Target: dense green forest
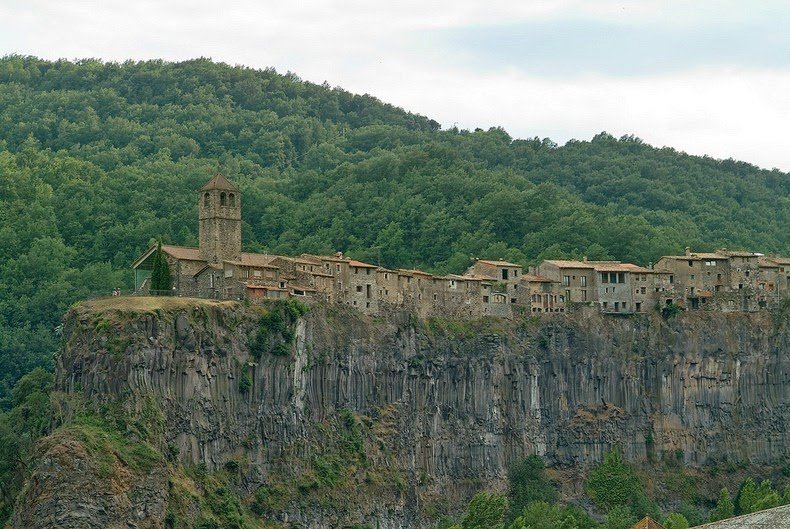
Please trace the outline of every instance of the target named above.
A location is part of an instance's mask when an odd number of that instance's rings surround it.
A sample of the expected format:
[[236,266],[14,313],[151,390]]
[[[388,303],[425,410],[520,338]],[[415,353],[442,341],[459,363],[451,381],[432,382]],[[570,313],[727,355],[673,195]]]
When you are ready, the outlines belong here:
[[436,272],[463,271],[472,256],[509,259],[526,265],[548,257],[617,258],[643,264],[688,245],[701,250],[720,246],[748,248],[767,253],[790,253],[790,175],[731,160],[720,161],[652,147],[633,137],[615,138],[605,133],[560,147],[548,139],[513,140],[504,130],[442,130],[435,121],[342,89],[303,82],[296,75],[224,65],[203,58],[175,64],[160,61],[107,63],[96,60],[52,62],[31,57],[10,56],[0,59],[0,406],[9,407],[13,382],[36,366],[48,367],[57,344],[59,317],[71,303],[88,296],[131,287],[130,262],[153,241],[196,245],[196,190],[214,171],[221,170],[243,189],[243,241],[248,250],[284,253],[340,251],[392,267],[415,266]]

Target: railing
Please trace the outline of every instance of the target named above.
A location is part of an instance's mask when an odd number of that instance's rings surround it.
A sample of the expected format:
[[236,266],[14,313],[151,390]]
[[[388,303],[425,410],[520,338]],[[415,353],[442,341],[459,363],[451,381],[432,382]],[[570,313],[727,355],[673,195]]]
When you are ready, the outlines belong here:
[[209,299],[220,299],[235,300],[240,299],[238,295],[227,294],[219,291],[200,289],[172,289],[170,290],[145,290],[132,293],[136,296],[152,296],[175,297],[189,297]]

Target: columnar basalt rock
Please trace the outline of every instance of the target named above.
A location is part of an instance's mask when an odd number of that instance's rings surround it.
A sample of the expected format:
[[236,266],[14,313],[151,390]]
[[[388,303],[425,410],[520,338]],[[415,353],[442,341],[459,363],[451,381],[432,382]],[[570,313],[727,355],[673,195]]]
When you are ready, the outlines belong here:
[[[152,312],[91,311],[89,306],[70,312],[64,328],[66,345],[57,359],[57,388],[67,394],[79,393],[95,404],[119,400],[130,413],[140,413],[151,398],[158,402],[165,419],[160,449],[175,446],[181,462],[215,469],[240,455],[250,463],[246,481],[251,490],[285,469],[295,474],[306,468],[327,434],[326,425],[346,410],[361,419],[370,472],[386,468],[402,477],[404,484],[372,499],[362,486],[338,520],[379,521],[381,527],[417,527],[424,499],[439,494],[460,498],[478,486],[502,487],[508,463],[532,453],[542,454],[550,466],[582,468],[601,459],[605,451],[618,444],[628,459],[638,461],[670,455],[692,466],[723,459],[771,464],[790,457],[786,427],[790,412],[787,323],[771,313],[687,313],[667,321],[657,316],[614,318],[593,314],[557,314],[538,319],[469,322],[421,321],[405,313],[375,322],[350,309],[316,306],[295,325],[290,355],[250,355],[250,343],[258,325],[258,312],[239,304],[196,301],[195,305]],[[311,528],[327,522],[327,513],[318,508],[290,512]],[[120,353],[112,351],[113,335],[125,337],[127,347]],[[240,390],[239,380],[248,375],[252,383],[246,391]],[[115,322],[97,331],[98,318]]]

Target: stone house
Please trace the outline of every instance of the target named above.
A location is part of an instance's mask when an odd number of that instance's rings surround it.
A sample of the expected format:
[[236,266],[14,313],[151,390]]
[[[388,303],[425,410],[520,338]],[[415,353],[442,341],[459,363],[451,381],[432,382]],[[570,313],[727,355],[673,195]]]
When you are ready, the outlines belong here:
[[567,303],[589,303],[596,301],[595,270],[592,264],[584,261],[569,260],[546,260],[540,263],[535,269],[537,274],[555,281],[559,282]]
[[491,303],[516,304],[518,297],[518,288],[521,283],[520,278],[522,274],[522,266],[501,260],[485,260],[477,259],[464,275],[468,276],[481,278],[492,282],[492,296]]
[[521,276],[521,284],[517,301],[519,305],[524,306],[526,311],[532,313],[542,313],[565,312],[565,294],[561,292],[560,286],[560,282],[548,278],[543,276],[528,273]]
[[[774,305],[786,294],[790,275],[790,259],[724,249],[711,253],[693,253],[688,248],[684,256],[663,256],[655,267],[645,268],[617,261],[546,260],[524,275],[521,265],[500,260],[476,259],[463,275],[435,276],[419,270],[392,270],[345,257],[340,253],[329,256],[304,254],[294,257],[241,252],[241,192],[222,175],[216,174],[198,191],[199,248],[162,245],[163,254],[168,261],[173,279],[173,293],[178,295],[232,299],[282,299],[291,297],[349,305],[368,315],[399,309],[411,310],[423,317],[477,318],[483,316],[511,317],[520,313],[565,312],[570,303],[594,305],[604,312],[621,313],[644,312],[657,304],[678,303],[685,307],[725,310],[753,310]],[[133,264],[136,292],[148,293],[156,246],[151,246]]]
[[594,279],[595,287],[594,301],[598,303],[601,311],[607,313],[616,313],[629,314],[635,312],[636,308],[634,300],[634,282],[632,276],[632,268],[618,261],[596,261],[590,262],[596,274]]
[[676,295],[683,298],[686,308],[729,311],[753,311],[774,304],[780,296],[771,294],[766,288],[772,283],[777,284],[769,278],[778,278],[761,254],[742,251],[732,251],[724,248],[710,253],[696,253],[687,247],[684,255],[660,257],[654,268],[672,274],[676,288]]
[[378,266],[354,260],[347,261],[348,273],[348,300],[350,305],[367,314],[377,313],[378,309],[378,290],[376,282],[377,276],[376,271]]
[[790,258],[762,256],[758,258],[759,273],[758,271],[757,289],[758,303],[762,307],[780,302],[782,298],[788,296],[788,285],[790,282]]

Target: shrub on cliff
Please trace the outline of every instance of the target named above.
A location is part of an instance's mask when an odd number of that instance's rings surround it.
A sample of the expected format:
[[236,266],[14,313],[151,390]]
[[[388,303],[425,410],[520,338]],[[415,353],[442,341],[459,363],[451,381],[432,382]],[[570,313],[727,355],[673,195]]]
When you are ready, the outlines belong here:
[[597,505],[610,511],[617,507],[628,507],[635,516],[654,515],[657,510],[654,504],[646,497],[641,482],[627,463],[623,461],[618,450],[614,449],[606,454],[602,463],[593,469],[588,476],[585,486],[588,495]]
[[549,505],[555,503],[558,498],[558,493],[545,471],[545,466],[541,456],[531,455],[510,466],[508,470],[509,488],[508,495],[511,511],[511,519],[521,515],[525,507],[532,502],[541,501]]

